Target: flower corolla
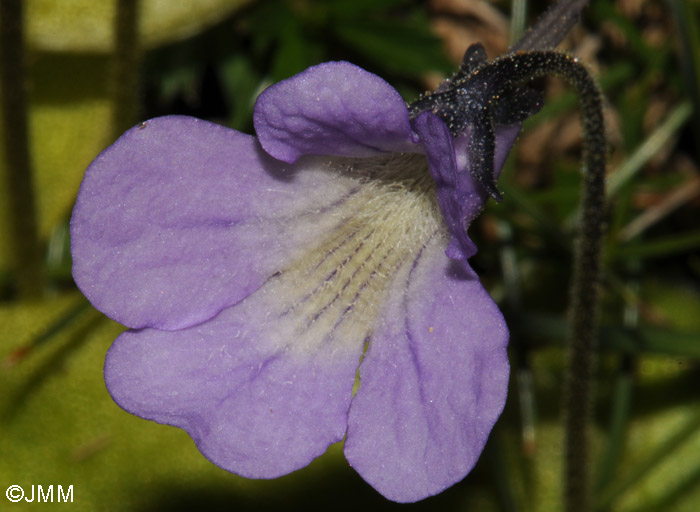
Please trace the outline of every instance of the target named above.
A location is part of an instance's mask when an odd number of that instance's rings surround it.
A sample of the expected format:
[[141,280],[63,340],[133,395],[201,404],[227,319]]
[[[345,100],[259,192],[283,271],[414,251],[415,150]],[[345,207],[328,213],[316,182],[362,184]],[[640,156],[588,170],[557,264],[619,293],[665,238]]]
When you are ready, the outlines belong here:
[[[97,309],[130,328],[116,339],[106,357],[105,378],[109,392],[121,407],[138,416],[185,429],[208,460],[227,470],[249,478],[275,478],[307,465],[332,444],[343,440],[346,460],[371,485],[391,501],[410,502],[434,495],[462,479],[474,466],[505,403],[509,369],[506,350],[508,332],[501,314],[467,261],[476,250],[466,231],[490,194],[470,172],[470,126],[455,135],[434,109],[409,109],[395,89],[379,77],[346,62],[330,62],[313,67],[262,92],[255,106],[254,121],[257,138],[202,120],[176,116],[153,119],[131,129],[95,159],[86,172],[71,220],[74,281]],[[496,125],[492,172],[499,172],[521,126],[517,123]]]

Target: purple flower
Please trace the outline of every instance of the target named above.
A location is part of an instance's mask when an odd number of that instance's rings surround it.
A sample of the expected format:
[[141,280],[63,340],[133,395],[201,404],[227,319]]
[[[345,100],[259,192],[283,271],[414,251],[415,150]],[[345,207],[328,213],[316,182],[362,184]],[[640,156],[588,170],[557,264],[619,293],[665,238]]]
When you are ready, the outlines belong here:
[[[86,172],[71,221],[75,281],[96,308],[132,329],[117,338],[106,357],[106,384],[116,403],[135,415],[187,430],[205,457],[224,469],[249,478],[275,478],[302,467],[344,438],[346,459],[370,485],[392,501],[411,502],[436,494],[463,478],[472,469],[505,402],[509,368],[506,351],[508,335],[502,315],[466,261],[476,250],[466,231],[489,195],[468,171],[471,126],[456,135],[430,110],[410,114],[399,94],[383,80],[347,62],[333,62],[315,66],[264,91],[255,106],[256,138],[211,123],[187,117],[158,117],[133,128],[95,159]],[[494,170],[500,170],[520,128],[518,123],[496,126]]]

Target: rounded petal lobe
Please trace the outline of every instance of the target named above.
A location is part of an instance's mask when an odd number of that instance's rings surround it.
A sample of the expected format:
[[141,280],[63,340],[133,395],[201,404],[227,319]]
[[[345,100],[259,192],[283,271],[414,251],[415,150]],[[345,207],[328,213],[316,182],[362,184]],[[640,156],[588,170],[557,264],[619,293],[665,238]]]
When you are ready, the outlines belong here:
[[444,253],[444,241],[436,240],[423,249],[413,264],[407,263],[396,278],[381,318],[383,322],[376,326],[360,370],[360,387],[351,405],[345,451],[347,459],[363,478],[387,498],[400,502],[416,501],[438,493],[462,479],[475,464],[505,403],[509,368],[506,351],[508,334],[502,315],[472,271],[465,263],[448,259]]
[[267,156],[254,138],[217,125],[187,117],[164,117],[145,122],[124,134],[118,141],[99,155],[86,171],[71,220],[73,272],[76,283],[96,308],[129,327],[184,328],[205,320],[247,296],[289,260],[298,257],[319,235],[343,220],[323,213],[351,196],[358,183],[308,159],[293,168]]
[[265,90],[259,97],[255,106],[254,117],[255,130],[264,149],[275,158],[291,163],[306,154],[325,154],[352,157],[367,157],[383,152],[419,152],[421,148],[413,143],[408,111],[404,102],[396,90],[381,78],[347,62],[328,62],[310,68]]
[[344,436],[356,369],[363,347],[363,336],[344,338],[323,329],[295,308],[306,300],[296,293],[294,283],[283,276],[273,277],[255,293],[211,320],[190,328],[172,332],[153,329],[126,332],[115,341],[108,353],[105,365],[105,382],[114,400],[128,412],[154,421],[179,427],[187,431],[205,456],[220,467],[248,478],[275,478],[304,466]]

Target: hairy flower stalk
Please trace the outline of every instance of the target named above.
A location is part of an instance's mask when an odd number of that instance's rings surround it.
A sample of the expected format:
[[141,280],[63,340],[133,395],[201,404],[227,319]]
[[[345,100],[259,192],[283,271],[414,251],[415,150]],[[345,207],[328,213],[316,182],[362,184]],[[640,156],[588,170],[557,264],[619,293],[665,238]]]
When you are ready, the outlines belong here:
[[[491,167],[490,157],[494,141],[494,114],[490,104],[498,102],[502,94],[520,82],[551,74],[567,80],[580,95],[584,136],[583,158],[585,163],[579,237],[575,246],[571,288],[568,371],[565,386],[565,424],[566,440],[565,509],[570,512],[587,511],[590,506],[588,468],[588,452],[587,429],[589,417],[591,369],[597,323],[598,288],[600,265],[600,253],[604,229],[606,146],[601,94],[595,82],[584,66],[568,55],[550,51],[531,51],[502,57],[472,74],[469,80],[482,80],[488,87],[479,93],[490,100],[479,104],[480,108],[470,115],[470,121],[480,128],[477,150],[484,156],[475,162],[472,172],[479,173],[479,182],[487,182],[493,175],[482,171]],[[485,185],[493,197],[500,197],[493,181]],[[449,94],[437,92],[433,96],[437,104],[450,102],[440,97]]]
[[[598,287],[600,267],[600,254],[604,232],[606,144],[601,94],[595,82],[585,67],[576,59],[560,53],[531,51],[527,53],[504,57],[493,64],[496,68],[492,73],[505,75],[515,82],[550,73],[565,79],[575,88],[580,97],[584,136],[583,160],[585,164],[581,206],[580,233],[575,246],[570,298],[569,352],[567,378],[565,385],[565,430],[566,434],[565,495],[565,509],[569,512],[584,512],[590,509],[588,463],[589,445],[587,435],[590,411],[590,391],[592,359],[595,347],[597,324]],[[495,97],[501,92],[496,90]]]

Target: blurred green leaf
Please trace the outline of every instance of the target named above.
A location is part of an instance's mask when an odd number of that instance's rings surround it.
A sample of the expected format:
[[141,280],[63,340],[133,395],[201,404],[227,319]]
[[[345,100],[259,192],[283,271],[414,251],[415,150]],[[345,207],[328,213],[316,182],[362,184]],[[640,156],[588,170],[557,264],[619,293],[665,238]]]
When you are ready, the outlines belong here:
[[686,101],[677,106],[666,118],[661,125],[650,134],[643,143],[638,146],[632,155],[608,177],[606,193],[609,198],[614,196],[618,193],[619,189],[632,179],[654,155],[658,153],[669,140],[678,133],[683,124],[691,117],[693,109],[690,103]]
[[642,241],[634,241],[622,246],[616,246],[610,255],[620,259],[637,258],[643,259],[664,257],[680,253],[685,253],[697,251],[700,246],[700,230],[690,232],[670,235]]
[[[89,52],[110,53],[113,48],[113,20],[116,7],[116,0],[27,0],[26,6],[28,25],[27,31],[30,46],[40,50],[68,52]],[[195,2],[181,2],[166,0],[142,0],[141,36],[144,47],[152,47],[190,36],[224,18],[252,1],[250,0],[199,0]]]
[[602,492],[598,504],[599,508],[607,508],[618,499],[626,491],[632,487],[657,468],[670,457],[695,434],[700,432],[700,412],[696,411],[692,417],[688,420],[678,430],[674,431],[645,458],[636,465],[633,470],[614,481]]
[[436,37],[427,31],[427,25],[387,20],[361,22],[348,21],[334,28],[337,37],[369,60],[392,72],[414,75],[431,71],[450,72],[454,67],[445,56]]
[[596,493],[600,493],[609,483],[617,472],[620,460],[624,452],[624,441],[628,431],[629,418],[633,393],[633,377],[631,357],[623,356],[620,370],[615,380],[612,399],[610,405],[610,427],[604,441],[605,445],[603,455],[597,468],[594,486]]
[[234,55],[221,65],[221,77],[224,87],[224,93],[227,97],[230,104],[232,113],[228,121],[232,128],[245,132],[250,132],[252,128],[252,116],[255,98],[262,84],[261,80],[249,59],[244,55]]
[[[629,329],[616,325],[601,325],[599,333],[599,349],[604,350],[640,354],[662,354],[667,355],[700,358],[700,330],[686,331],[680,331],[647,326],[642,326],[637,329]],[[560,345],[566,337],[567,324],[564,318],[531,312],[521,314],[514,318],[517,322],[512,326],[516,331],[541,344],[545,339]]]
[[278,47],[272,62],[271,71],[269,77],[273,83],[287,78],[305,69],[316,62],[313,46],[306,39],[303,34],[301,27],[296,23],[290,21],[285,23],[282,29],[278,35],[277,43]]

